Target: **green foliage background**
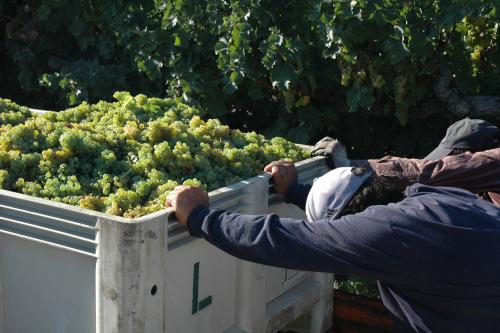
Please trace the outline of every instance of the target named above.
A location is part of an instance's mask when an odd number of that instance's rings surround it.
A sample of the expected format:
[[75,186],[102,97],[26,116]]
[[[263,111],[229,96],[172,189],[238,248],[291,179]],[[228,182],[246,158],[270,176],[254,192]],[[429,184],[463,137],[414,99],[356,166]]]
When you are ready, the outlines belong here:
[[[268,135],[283,135],[296,142],[313,143],[324,135],[336,136],[346,142],[353,156],[376,157],[387,153],[418,156],[425,155],[439,140],[452,119],[445,113],[444,107],[434,102],[433,86],[443,67],[453,72],[452,86],[462,95],[490,94],[497,95],[500,87],[499,71],[500,57],[498,28],[500,0],[403,0],[368,1],[364,0],[309,0],[295,1],[273,0],[123,0],[84,0],[72,1],[50,0],[7,0],[0,3],[0,95],[33,107],[59,110],[84,101],[110,100],[114,91],[122,90],[162,97],[168,96],[199,107],[212,117],[216,117],[236,128],[264,132]],[[442,108],[436,115],[426,116],[428,105]]]

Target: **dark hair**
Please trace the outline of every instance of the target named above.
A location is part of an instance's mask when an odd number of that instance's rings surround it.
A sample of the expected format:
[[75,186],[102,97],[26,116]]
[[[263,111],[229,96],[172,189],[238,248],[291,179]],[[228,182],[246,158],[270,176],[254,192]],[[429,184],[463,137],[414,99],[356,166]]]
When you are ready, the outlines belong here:
[[406,186],[403,183],[399,178],[391,177],[387,177],[372,175],[359,189],[344,209],[339,217],[345,215],[358,213],[373,205],[385,205],[387,204],[401,201],[404,197],[404,191]]

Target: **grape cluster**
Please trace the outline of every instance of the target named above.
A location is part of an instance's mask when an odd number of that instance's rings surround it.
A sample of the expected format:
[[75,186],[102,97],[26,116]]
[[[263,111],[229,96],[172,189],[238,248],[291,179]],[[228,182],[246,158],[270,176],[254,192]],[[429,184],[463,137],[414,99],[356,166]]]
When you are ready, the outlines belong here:
[[244,133],[238,130],[232,130],[215,119],[204,120],[197,109],[176,102],[170,99],[149,98],[143,95],[133,96],[125,92],[114,93],[117,103],[102,102],[92,105],[85,103],[64,111],[39,115],[31,114],[28,109],[16,105],[7,100],[0,100],[0,187],[6,189],[103,212],[133,218],[163,209],[167,194],[179,184],[201,186],[210,191],[255,175],[261,172],[264,165],[278,159],[300,160],[307,157],[307,153],[292,143],[278,137],[269,140],[254,132]]
[[8,99],[0,99],[0,125],[5,125],[7,124],[16,125],[21,123],[31,116],[30,110],[26,107],[20,106],[14,103]]

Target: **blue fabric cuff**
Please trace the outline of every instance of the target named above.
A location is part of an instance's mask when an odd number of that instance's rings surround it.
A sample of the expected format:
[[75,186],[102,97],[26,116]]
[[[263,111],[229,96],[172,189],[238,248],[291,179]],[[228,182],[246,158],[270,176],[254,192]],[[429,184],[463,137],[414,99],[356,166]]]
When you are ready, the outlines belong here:
[[203,237],[204,235],[202,228],[203,223],[206,217],[210,212],[209,208],[205,206],[201,205],[194,209],[189,215],[187,222],[187,228],[191,236],[198,237]]

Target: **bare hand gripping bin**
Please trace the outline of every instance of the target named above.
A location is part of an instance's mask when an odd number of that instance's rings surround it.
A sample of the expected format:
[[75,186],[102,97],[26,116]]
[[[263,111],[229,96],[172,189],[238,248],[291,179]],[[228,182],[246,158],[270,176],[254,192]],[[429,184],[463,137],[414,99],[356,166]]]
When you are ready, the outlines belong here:
[[[303,313],[311,312],[310,332],[322,332],[331,325],[333,283],[331,274],[294,271],[255,264],[237,259],[220,251],[204,240],[190,237],[185,228],[176,222],[170,208],[135,219],[113,216],[8,191],[0,190],[0,333],[82,333],[145,332],[156,333],[205,332],[209,333],[230,332],[274,332],[284,327]],[[269,175],[264,174],[209,193],[211,206],[239,212],[261,214],[271,212],[290,217],[305,218],[304,212],[297,208],[283,203],[278,195],[270,194]],[[308,182],[328,171],[323,158],[312,158],[296,164],[300,181]]]

